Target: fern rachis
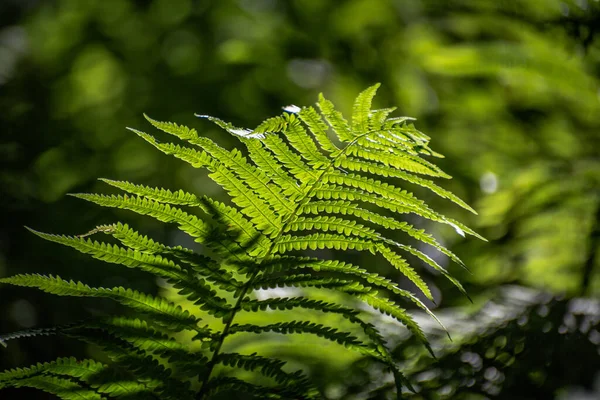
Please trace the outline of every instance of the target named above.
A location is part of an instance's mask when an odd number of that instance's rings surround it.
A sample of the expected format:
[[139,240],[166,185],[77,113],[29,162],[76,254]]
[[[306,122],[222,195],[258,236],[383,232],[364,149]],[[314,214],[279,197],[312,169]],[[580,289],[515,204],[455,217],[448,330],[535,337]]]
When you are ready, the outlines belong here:
[[[194,194],[105,179],[105,183],[124,191],[124,195],[78,194],[74,196],[107,207],[125,209],[176,225],[209,250],[202,256],[188,249],[163,245],[123,224],[104,225],[77,237],[33,233],[105,261],[145,271],[165,280],[178,294],[196,306],[192,314],[172,301],[123,288],[98,288],[52,276],[18,275],[0,280],[5,283],[36,288],[62,296],[108,297],[140,313],[137,318],[121,317],[57,327],[54,331],[101,346],[113,362],[107,366],[88,360],[82,363],[101,375],[95,378],[75,367],[73,359],[62,359],[25,370],[11,370],[0,374],[0,386],[32,386],[66,398],[74,398],[75,387],[84,398],[118,398],[203,399],[223,391],[242,391],[275,398],[320,398],[320,394],[301,371],[287,372],[283,360],[228,350],[227,339],[240,335],[266,333],[316,335],[388,365],[399,389],[407,385],[376,326],[367,320],[368,315],[348,302],[326,301],[311,298],[314,293],[338,293],[331,299],[355,299],[402,323],[429,348],[422,331],[399,301],[406,299],[435,317],[418,297],[382,275],[348,263],[297,254],[319,249],[367,251],[380,256],[411,282],[426,298],[433,299],[430,290],[420,275],[404,257],[409,253],[437,270],[463,291],[461,284],[424,252],[390,238],[390,231],[402,231],[461,264],[459,259],[430,235],[401,220],[402,214],[409,213],[453,227],[458,233],[479,236],[461,223],[443,216],[396,183],[407,182],[421,186],[473,212],[461,199],[422,176],[449,178],[436,166],[421,156],[439,156],[428,147],[429,138],[409,124],[410,118],[388,118],[393,109],[370,110],[378,84],[358,95],[350,123],[321,95],[317,104],[320,112],[311,107],[288,107],[283,115],[268,119],[252,131],[238,128],[217,118],[204,116],[237,138],[246,146],[248,157],[237,149],[227,150],[192,129],[147,118],[153,126],[179,139],[183,144],[163,143],[147,133],[130,129],[161,151],[209,172],[209,177],[229,193],[232,205]],[[265,324],[239,322],[241,312],[257,315],[270,310],[295,310],[339,316],[356,329],[348,331],[310,320],[270,320]],[[218,366],[242,369],[266,376],[273,383],[269,386],[214,372]],[[266,299],[256,298],[256,289],[277,287],[301,288],[301,295]],[[93,241],[98,233],[113,237],[118,244]],[[38,334],[36,330],[0,337],[1,342],[21,336]],[[189,344],[175,332],[191,332]],[[187,212],[180,207],[189,207],[202,215]],[[329,139],[330,129],[337,139]]]

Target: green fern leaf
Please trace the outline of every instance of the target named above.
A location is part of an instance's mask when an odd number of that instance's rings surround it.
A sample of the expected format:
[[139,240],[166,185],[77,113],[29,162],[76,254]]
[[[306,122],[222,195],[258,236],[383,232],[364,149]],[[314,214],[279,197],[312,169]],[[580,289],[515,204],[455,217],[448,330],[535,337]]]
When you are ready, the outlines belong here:
[[248,371],[258,371],[263,375],[272,379],[278,384],[283,386],[289,391],[295,390],[297,397],[310,399],[320,398],[319,392],[310,383],[309,379],[300,371],[293,373],[285,372],[283,368],[285,362],[278,360],[259,356],[255,354],[245,355],[234,353],[221,353],[217,359],[218,362],[226,366],[237,368],[241,368]]
[[327,134],[328,128],[327,126],[317,112],[313,107],[304,107],[298,114],[298,116],[306,125],[314,136],[321,148],[330,153],[337,153],[339,149],[329,138]]
[[135,310],[152,316],[155,322],[159,323],[167,328],[175,330],[188,329],[197,330],[198,319],[176,305],[162,298],[120,287],[110,288],[94,288],[80,282],[66,281],[59,277],[24,274],[0,279],[0,283],[7,283],[19,286],[34,287],[49,293],[61,296],[92,297],[103,297],[112,299]]
[[[365,251],[379,256],[428,299],[434,299],[421,270],[407,261],[416,258],[423,268],[433,268],[466,294],[460,282],[418,246],[401,243],[391,233],[401,231],[420,244],[430,246],[463,267],[461,260],[432,236],[403,220],[404,213],[450,226],[460,235],[481,236],[461,223],[439,213],[403,186],[418,185],[474,213],[463,200],[426,177],[450,178],[427,157],[441,157],[429,147],[430,138],[415,128],[410,117],[389,117],[395,108],[371,109],[378,83],[360,93],[354,103],[351,123],[321,94],[316,107],[287,106],[282,115],[269,118],[252,130],[240,128],[214,117],[199,115],[219,126],[246,146],[247,155],[237,148],[230,150],[184,126],[145,117],[155,127],[181,143],[163,143],[150,134],[134,129],[129,129],[162,152],[208,172],[208,176],[228,193],[232,203],[226,204],[202,195],[108,179],[102,181],[127,193],[122,195],[78,194],[74,196],[105,207],[129,210],[176,226],[203,246],[203,255],[185,247],[162,244],[121,223],[101,225],[78,237],[34,233],[45,239],[71,247],[100,260],[138,269],[165,280],[173,297],[150,296],[127,288],[100,288],[52,276],[22,275],[0,279],[2,283],[33,287],[58,295],[111,298],[135,311],[136,317],[108,317],[47,330],[34,329],[0,337],[0,344],[19,337],[60,333],[101,347],[111,361],[110,365],[68,359],[0,373],[0,387],[28,386],[51,392],[62,398],[111,398],[177,400],[204,400],[220,393],[235,396],[243,391],[259,398],[320,398],[320,394],[300,371],[287,372],[283,361],[254,354],[245,355],[225,347],[240,341],[226,341],[233,335],[251,334],[315,335],[384,363],[393,376],[399,397],[403,387],[410,387],[371,316],[377,313],[389,315],[432,351],[422,330],[400,302],[406,300],[440,321],[412,291],[400,288],[395,280],[358,266],[336,260],[337,251]],[[256,373],[273,381],[274,387],[263,386],[228,375],[231,369]],[[293,288],[299,296],[257,299],[256,289]],[[260,313],[264,310],[301,310],[304,320],[277,320],[278,313]],[[348,331],[320,322],[329,314],[345,320]],[[307,258],[304,252],[324,249],[334,259]],[[118,244],[98,242],[86,237],[102,233],[111,236]],[[325,301],[311,296],[334,294],[337,300]],[[172,301],[187,301],[188,312]],[[360,303],[373,309],[370,313],[355,305]],[[199,327],[200,315],[208,325]],[[264,319],[254,324],[253,314]],[[223,375],[215,377],[216,365]],[[244,324],[237,316],[245,314]]]
[[56,395],[58,398],[66,400],[102,400],[103,398],[100,394],[95,391],[87,389],[83,386],[69,379],[59,377],[50,375],[37,375],[12,382],[10,386],[19,387],[27,387],[39,389],[45,392]]
[[381,84],[375,84],[359,94],[354,103],[352,117],[352,128],[355,135],[361,135],[369,132],[369,123],[371,116],[371,107],[372,101],[380,85]]
[[342,142],[350,142],[355,138],[348,122],[339,111],[336,110],[332,102],[328,100],[320,93],[317,104],[323,116],[337,137]]

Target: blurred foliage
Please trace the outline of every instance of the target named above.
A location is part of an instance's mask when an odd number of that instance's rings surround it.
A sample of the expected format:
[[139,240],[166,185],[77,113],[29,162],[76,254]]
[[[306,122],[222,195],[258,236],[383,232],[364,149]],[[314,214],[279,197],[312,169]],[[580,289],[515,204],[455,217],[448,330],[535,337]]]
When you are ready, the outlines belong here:
[[[228,139],[211,127],[194,120],[193,112],[225,117],[238,125],[251,127],[289,103],[309,104],[321,90],[347,111],[360,88],[382,81],[379,104],[397,104],[401,114],[418,117],[419,128],[431,136],[434,148],[447,157],[441,167],[455,178],[445,186],[475,206],[481,215],[474,218],[451,209],[447,214],[475,225],[491,243],[461,242],[437,227],[436,236],[464,259],[472,272],[461,276],[471,294],[485,296],[500,283],[518,283],[560,294],[596,296],[600,295],[600,87],[600,3],[595,0],[512,0],[508,1],[374,0],[313,1],[307,0],[223,0],[219,1],[165,0],[144,1],[8,0],[0,2],[0,196],[2,227],[0,231],[0,276],[33,271],[64,274],[102,285],[126,285],[149,291],[156,286],[144,276],[97,263],[35,239],[22,226],[74,234],[86,232],[95,225],[126,218],[143,231],[160,240],[189,245],[188,239],[147,220],[99,210],[63,195],[68,192],[94,191],[97,177],[131,180],[214,195],[216,189],[202,176],[156,153],[123,127],[142,125],[142,111],[155,118],[191,125],[227,146]],[[94,313],[112,311],[106,303],[67,302],[34,292],[1,287],[0,331],[7,332],[24,327],[52,325]],[[12,346],[0,362],[2,368],[58,356],[73,343],[31,341]],[[433,273],[429,279],[442,306],[463,305],[466,300]],[[444,213],[448,206],[423,192],[422,198]]]
[[[496,398],[520,400],[525,399],[574,399],[589,400],[596,399],[600,393],[600,372],[597,367],[600,344],[600,303],[599,299],[575,298],[568,300],[519,286],[503,286],[498,288],[490,300],[474,310],[446,310],[437,314],[453,334],[453,340],[449,341],[445,332],[436,325],[426,323],[428,317],[421,315],[427,333],[438,356],[436,360],[425,354],[411,338],[399,336],[390,329],[390,340],[397,343],[396,351],[407,360],[404,370],[414,383],[416,393],[406,392],[404,398],[417,400],[428,399],[473,399]],[[362,360],[355,364],[354,372],[347,374],[345,383],[335,382],[344,388],[348,399],[368,398],[373,399],[393,398],[393,384],[379,368]],[[581,382],[590,389],[586,391],[573,386],[573,382]],[[564,359],[577,358],[577,363],[565,364]]]

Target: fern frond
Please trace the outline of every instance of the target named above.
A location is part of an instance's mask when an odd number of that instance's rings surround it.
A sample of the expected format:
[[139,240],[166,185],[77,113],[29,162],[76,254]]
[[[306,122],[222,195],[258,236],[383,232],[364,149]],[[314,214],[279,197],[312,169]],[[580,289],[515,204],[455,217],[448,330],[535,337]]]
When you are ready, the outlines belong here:
[[352,293],[360,290],[367,291],[367,289],[358,282],[336,278],[328,277],[323,278],[317,277],[311,274],[291,274],[293,275],[281,276],[267,276],[261,275],[256,278],[252,283],[251,289],[269,289],[281,287],[308,287],[323,288],[341,290],[347,290],[352,289]]
[[194,400],[194,392],[190,390],[190,382],[176,379],[172,376],[172,371],[164,366],[156,359],[129,343],[101,330],[92,328],[85,328],[78,332],[70,332],[68,335],[99,347],[109,356],[117,369],[126,371],[128,375],[133,376],[158,398],[170,400]]
[[309,182],[317,179],[317,173],[305,163],[299,155],[295,152],[277,135],[267,135],[262,143],[272,152],[275,159],[293,175],[295,179],[301,182]]
[[209,175],[212,179],[228,191],[231,196],[232,202],[239,207],[241,212],[247,216],[255,225],[258,230],[262,231],[265,235],[270,236],[276,233],[281,223],[280,218],[270,209],[268,205],[264,202],[227,168],[222,167],[217,169]]
[[[135,318],[113,316],[50,330],[30,330],[0,337],[0,343],[22,336],[59,333],[99,346],[112,362],[107,366],[84,360],[66,359],[0,374],[0,387],[31,385],[66,398],[108,399],[205,400],[216,394],[236,395],[243,391],[260,398],[319,398],[319,393],[301,372],[287,372],[281,360],[224,349],[224,344],[231,335],[251,334],[316,335],[383,363],[393,376],[399,397],[403,387],[410,387],[377,327],[368,319],[372,313],[385,314],[404,326],[432,353],[425,334],[400,301],[408,301],[440,322],[418,296],[398,286],[394,279],[352,264],[303,256],[297,253],[321,249],[371,252],[433,302],[433,297],[425,278],[407,261],[416,258],[424,268],[433,268],[466,294],[459,281],[424,251],[391,238],[390,230],[402,231],[421,244],[429,245],[463,267],[461,260],[431,235],[402,220],[404,213],[451,226],[460,235],[482,236],[457,221],[440,214],[403,187],[407,184],[420,186],[474,213],[465,202],[427,177],[450,178],[428,158],[441,156],[429,147],[430,138],[415,128],[409,117],[389,117],[395,108],[371,109],[378,83],[361,92],[355,100],[350,122],[321,94],[316,107],[286,107],[283,114],[267,119],[251,131],[216,118],[202,115],[246,145],[247,154],[236,148],[230,150],[186,127],[145,117],[152,125],[183,144],[164,142],[145,132],[129,129],[162,152],[182,160],[196,168],[205,168],[210,178],[229,194],[231,205],[181,190],[172,190],[107,179],[102,181],[125,192],[121,195],[77,194],[73,196],[107,207],[127,210],[173,224],[203,245],[204,255],[185,247],[162,244],[121,223],[101,225],[78,237],[32,232],[45,239],[71,247],[100,260],[142,270],[166,281],[170,290],[208,321],[206,327],[199,326],[200,318],[171,301],[120,287],[110,288],[94,287],[53,276],[21,275],[0,279],[1,283],[33,287],[62,296],[110,298],[134,310]],[[274,387],[265,387],[227,375],[231,369],[242,369],[272,379]],[[254,289],[294,288],[299,296],[253,300]],[[265,310],[300,310],[307,320],[274,319],[279,313],[259,313]],[[118,244],[99,242],[87,237],[101,233],[111,236]],[[326,315],[332,315],[348,329],[318,322]],[[341,300],[323,301],[311,296],[334,294]],[[254,313],[267,320],[258,324],[250,318]],[[214,376],[216,365],[225,376]],[[238,317],[242,312],[247,316],[242,324]]]
[[[292,210],[293,203],[279,193],[278,189],[269,182],[271,180],[263,172],[247,162],[246,159],[239,150],[235,149],[231,151],[226,150],[217,145],[209,139],[205,138],[194,139],[189,142],[200,147],[207,153],[211,155],[214,159],[219,160],[219,168],[221,169],[225,167],[242,181],[271,207],[278,213],[287,212]],[[216,170],[216,167],[211,170]]]
[[422,230],[417,229],[406,222],[397,220],[360,207],[350,201],[334,200],[320,200],[308,203],[300,208],[300,214],[313,214],[320,215],[324,212],[332,214],[350,215],[359,218],[368,223],[375,224],[387,229],[394,230],[402,230],[413,238],[418,240],[433,247],[447,256],[459,265],[464,266],[464,263],[453,253],[442,245],[431,235]]
[[380,85],[381,84],[375,84],[360,93],[354,103],[352,117],[352,129],[355,135],[361,135],[369,132],[369,123],[371,116],[371,107],[372,101]]
[[328,128],[327,126],[314,108],[309,106],[310,107],[303,107],[298,114],[298,116],[306,125],[314,136],[321,148],[330,153],[335,153],[339,151],[339,149],[329,138],[327,134]]
[[293,398],[298,395],[293,391],[286,390],[286,388],[274,387],[272,388],[250,383],[234,377],[228,376],[221,376],[211,379],[203,389],[202,394],[208,398],[220,393],[229,391],[232,392],[237,392],[251,395],[258,399],[288,399]]
[[204,202],[209,209],[206,212],[215,220],[226,226],[226,229],[234,236],[236,241],[251,254],[254,249],[250,248],[250,244],[254,243],[259,252],[261,250],[266,250],[271,246],[271,241],[263,235],[260,235],[259,231],[254,227],[252,223],[245,218],[239,210],[209,198],[203,198]]
[[59,327],[54,327],[52,328],[45,328],[29,329],[21,331],[14,332],[2,335],[0,335],[0,343],[4,348],[8,347],[7,342],[11,340],[14,340],[27,337],[44,336],[48,336],[55,335],[61,332]]
[[[158,355],[166,359],[171,367],[175,369],[177,374],[193,377],[198,375],[204,372],[208,360],[205,355],[190,350],[188,345],[184,344],[169,336],[151,327],[146,321],[135,318],[121,317],[108,317],[96,322],[87,324],[87,327],[105,330],[115,337],[125,341],[135,348],[143,351],[147,353]],[[193,339],[200,339],[206,343],[210,343],[213,332],[207,327],[198,329],[197,334]]]
[[[242,304],[242,310],[254,312],[261,310],[265,310],[268,308],[274,310],[288,310],[298,308],[323,312],[337,314],[352,323],[356,324],[362,328],[365,333],[372,341],[374,346],[380,350],[382,354],[376,357],[385,360],[387,351],[383,343],[383,339],[375,327],[371,324],[366,322],[357,315],[361,314],[357,310],[335,303],[312,299],[304,297],[295,297],[291,298],[274,298],[263,300],[245,300]],[[348,292],[342,289],[341,292]]]
[[[289,273],[298,269],[308,268],[318,273],[323,272],[334,273],[341,277],[336,286],[330,285],[326,287],[343,292],[348,292],[348,283],[355,281],[357,277],[366,283],[361,284],[359,292],[366,293],[377,291],[382,289],[394,295],[408,299],[436,320],[445,331],[444,326],[430,309],[410,291],[400,288],[390,280],[383,276],[366,270],[351,264],[335,260],[321,260],[316,258],[283,256],[281,259],[274,259],[262,272],[258,282],[268,282],[268,279],[271,274],[283,271]],[[312,277],[312,275],[304,274],[291,275],[298,276]],[[353,286],[352,291],[357,291],[357,286]],[[288,285],[293,283],[287,282]]]
[[150,199],[158,202],[176,205],[201,206],[202,204],[200,200],[196,195],[179,190],[175,192],[171,192],[170,190],[161,188],[152,188],[147,186],[134,184],[129,182],[112,180],[104,178],[100,178],[100,180],[112,186],[132,194]]
[[291,391],[292,387],[296,391],[296,395],[302,398],[319,398],[319,392],[310,383],[309,379],[300,371],[292,373],[285,372],[283,367],[286,363],[280,360],[263,357],[256,354],[244,355],[237,353],[222,353],[217,357],[217,362],[223,365],[243,369],[247,371],[258,371],[263,375],[274,380],[277,384],[281,385]]
[[180,246],[171,247],[157,242],[150,238],[141,234],[128,226],[127,224],[116,223],[109,225],[104,225],[97,228],[100,231],[114,237],[127,247],[144,253],[159,254],[168,259],[173,257],[178,262],[180,267],[188,272],[198,273],[208,281],[220,288],[227,291],[235,291],[241,284],[231,273],[219,267],[218,263],[214,260],[191,250]]
[[315,217],[299,217],[286,225],[284,232],[294,231],[293,232],[312,230],[319,230],[323,232],[333,232],[349,236],[355,236],[368,238],[374,240],[380,239],[380,235],[372,229],[360,224],[355,221],[342,219],[343,218],[324,216],[319,216]]
[[93,360],[78,360],[72,357],[60,358],[52,362],[40,363],[27,368],[20,368],[3,371],[0,375],[0,384],[12,381],[19,380],[44,373],[62,375],[80,379],[88,383],[91,378],[105,370],[107,366]]
[[[27,368],[19,368],[0,373],[0,388],[11,386],[26,386],[38,388],[60,397],[65,395],[74,395],[70,393],[62,393],[66,386],[60,385],[51,385],[44,387],[31,385],[32,382],[40,383],[40,379],[32,379],[42,377],[41,381],[44,381],[46,377],[63,379],[67,379],[73,383],[80,381],[92,388],[99,394],[109,395],[113,397],[125,397],[129,399],[148,399],[154,397],[147,390],[146,386],[139,383],[123,380],[123,377],[116,376],[114,372],[108,366],[90,359],[84,360],[78,360],[73,357],[61,358],[51,362],[37,364]],[[89,393],[87,395],[94,396]]]
[[454,284],[466,297],[470,299],[467,293],[462,285],[458,280],[448,273],[448,271],[441,266],[434,260],[430,257],[422,252],[410,246],[398,244],[396,243],[395,245],[404,250],[415,256],[428,265],[440,273]]
[[[235,240],[243,247],[257,237],[258,233],[251,223],[244,218],[238,211],[230,207],[206,197],[200,198],[190,193],[179,190],[174,193],[168,190],[160,188],[152,188],[141,185],[137,185],[126,182],[115,181],[106,179],[100,179],[105,182],[137,196],[162,203],[177,205],[185,205],[198,207],[214,218],[225,223],[223,230],[232,232]],[[227,247],[223,241],[210,241],[206,244],[215,249],[222,248],[221,250],[227,252],[234,253],[236,249]],[[261,247],[265,247],[266,238],[261,237],[259,243]]]
[[[388,151],[378,151],[371,147],[367,147],[355,146],[348,150],[347,155],[354,156],[369,161],[379,162],[388,167],[399,170],[403,170],[424,175],[449,179],[451,177],[438,167],[420,157],[404,152],[393,153]],[[365,138],[360,144],[369,143]]]
[[203,243],[209,234],[210,230],[206,223],[194,216],[189,214],[178,208],[152,200],[135,196],[124,196],[89,194],[71,194],[71,196],[85,200],[106,207],[130,210],[142,215],[148,215],[162,222],[173,223],[177,223],[181,230],[191,235],[198,242]]
[[118,246],[103,242],[93,241],[91,239],[61,235],[49,234],[29,229],[34,234],[46,240],[65,245],[73,248],[85,254],[89,254],[98,259],[112,263],[121,264],[131,268],[138,268],[167,279],[184,279],[187,277],[180,267],[171,261],[159,255],[143,253],[136,250],[123,248]]
[[312,137],[310,136],[302,125],[299,119],[294,114],[285,114],[284,116],[287,121],[287,125],[283,132],[290,143],[306,161],[311,166],[314,168],[321,168],[329,164],[330,162],[329,158],[323,155],[316,145]]
[[374,110],[370,111],[369,126],[369,131],[379,131],[383,130],[385,124],[388,119],[389,115],[396,110],[396,107],[390,107],[382,109]]
[[[102,400],[103,398],[100,394],[93,390],[87,389],[80,384],[69,379],[59,377],[51,375],[36,375],[11,382],[9,386],[18,387],[28,387],[42,390],[43,391],[55,395],[61,399],[68,400]],[[0,384],[0,388],[2,388],[1,382]]]
[[436,357],[423,331],[407,311],[389,300],[378,296],[377,292],[370,292],[368,293],[358,293],[356,296],[364,301],[375,309],[378,310],[384,314],[392,317],[406,326],[409,330],[427,349],[432,356]]
[[216,315],[227,313],[229,308],[226,300],[218,296],[216,292],[203,280],[185,271],[177,264],[159,255],[146,254],[136,250],[122,248],[111,244],[93,241],[83,238],[47,234],[31,230],[35,234],[47,240],[70,246],[83,253],[89,254],[93,257],[111,263],[120,264],[130,268],[137,268],[163,278],[179,289],[181,294],[186,296],[198,304],[203,304],[203,308],[212,312]]
[[168,155],[171,155],[186,162],[196,168],[204,168],[213,165],[215,161],[209,155],[204,152],[195,150],[195,149],[170,143],[159,143],[153,136],[141,131],[131,128],[126,128],[135,133],[162,152]]
[[399,214],[404,213],[413,213],[424,218],[451,226],[463,237],[466,233],[481,239],[486,240],[474,231],[459,222],[447,217],[441,215],[432,210],[422,206],[413,204],[405,204],[395,199],[375,195],[359,189],[349,188],[344,188],[333,185],[322,184],[320,188],[314,190],[314,198],[321,200],[344,200],[359,201],[372,204]]
[[339,111],[336,110],[332,102],[328,100],[320,93],[317,104],[324,118],[340,141],[343,142],[350,142],[355,138],[348,122]]
[[119,287],[112,288],[92,287],[80,282],[67,281],[57,276],[46,276],[35,274],[22,274],[0,279],[0,283],[6,283],[14,285],[37,288],[45,292],[61,296],[90,297],[103,297],[112,299],[139,312],[153,316],[153,320],[165,327],[173,330],[190,329],[196,330],[199,319],[180,307],[162,298]]
[[471,212],[477,214],[475,210],[454,194],[438,186],[431,181],[399,170],[389,168],[381,164],[348,157],[338,159],[337,166],[346,170],[358,172],[367,172],[371,174],[385,177],[398,178],[406,181],[426,188],[443,198],[448,199],[454,203]]
[[366,250],[373,251],[374,247],[371,241],[341,235],[317,233],[303,236],[283,235],[276,245],[276,252],[282,254],[289,251],[296,250],[311,250],[324,249],[347,250]]
[[310,321],[291,321],[260,326],[252,324],[234,324],[230,326],[230,334],[241,333],[250,333],[259,334],[265,332],[270,332],[284,334],[292,334],[296,333],[301,334],[312,334],[342,345],[347,348],[368,356],[378,356],[376,349],[364,343],[356,337],[346,332],[340,331],[335,328],[326,326],[322,324],[318,324]]
[[272,182],[279,186],[283,194],[287,196],[293,202],[303,195],[303,193],[297,180],[291,176],[278,164],[277,160],[273,157],[269,151],[264,149],[260,143],[254,140],[244,140],[243,142],[246,146],[249,152],[249,155],[253,162],[263,171],[268,175]]

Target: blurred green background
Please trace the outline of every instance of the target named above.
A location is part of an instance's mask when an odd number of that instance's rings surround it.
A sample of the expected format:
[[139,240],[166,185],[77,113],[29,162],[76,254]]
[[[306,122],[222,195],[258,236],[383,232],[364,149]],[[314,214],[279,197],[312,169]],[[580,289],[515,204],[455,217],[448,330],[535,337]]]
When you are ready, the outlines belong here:
[[[157,152],[124,127],[148,128],[141,113],[191,126],[228,147],[235,143],[208,123],[194,118],[193,113],[214,115],[250,129],[288,104],[309,105],[323,92],[346,113],[359,91],[376,82],[382,83],[375,107],[397,105],[400,114],[418,118],[417,127],[432,137],[432,147],[446,156],[439,165],[455,179],[439,183],[475,206],[480,216],[473,216],[424,192],[416,192],[440,211],[470,225],[491,241],[487,243],[463,239],[441,228],[425,226],[467,262],[471,274],[449,265],[476,301],[472,306],[459,292],[431,273],[428,277],[446,321],[466,312],[475,325],[486,305],[499,302],[508,284],[537,293],[523,309],[481,333],[464,333],[467,345],[490,349],[485,339],[507,348],[506,337],[527,342],[509,367],[516,378],[485,386],[498,378],[480,365],[482,385],[461,384],[463,377],[436,375],[416,398],[519,398],[600,399],[599,303],[585,311],[592,319],[585,330],[559,332],[574,297],[600,298],[600,3],[596,0],[420,0],[230,0],[208,1],[178,0],[47,0],[1,0],[0,5],[0,276],[29,272],[51,273],[105,286],[124,285],[147,291],[157,291],[156,283],[144,275],[99,262],[34,237],[23,226],[56,233],[83,234],[99,224],[125,221],[158,240],[192,246],[189,240],[175,230],[139,216],[100,209],[64,195],[70,192],[108,191],[96,178],[105,177],[223,197],[205,175]],[[114,304],[54,297],[32,290],[0,286],[0,333],[67,322],[91,315],[116,311]],[[0,353],[0,369],[87,352],[84,346],[57,337],[16,341]],[[367,398],[349,371],[347,375],[320,376],[329,398]],[[547,312],[539,322],[515,323],[539,304],[557,312]],[[25,391],[1,393],[2,398],[51,398]],[[346,366],[331,361],[344,371],[373,369],[365,363]],[[557,362],[552,346],[568,346]],[[418,358],[407,343],[400,349],[409,357]],[[460,364],[464,357],[449,350],[450,359]],[[549,345],[543,339],[557,330],[556,340]],[[411,366],[416,377],[427,366]],[[555,372],[549,365],[558,362],[564,367]],[[385,387],[371,396],[388,396]],[[460,335],[461,323],[451,333]],[[453,379],[455,390],[445,389]],[[558,379],[569,369],[568,379]]]

